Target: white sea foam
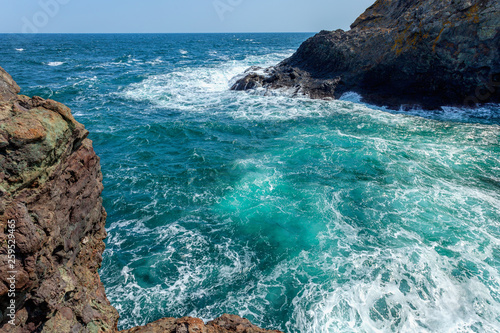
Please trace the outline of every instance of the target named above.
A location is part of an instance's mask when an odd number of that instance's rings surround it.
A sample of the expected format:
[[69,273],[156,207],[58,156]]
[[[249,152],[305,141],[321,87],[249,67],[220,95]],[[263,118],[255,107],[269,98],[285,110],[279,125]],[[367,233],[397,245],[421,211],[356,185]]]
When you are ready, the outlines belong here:
[[[292,301],[296,306],[293,316],[294,326],[287,325],[291,332],[345,332],[353,330],[367,332],[457,332],[461,330],[472,331],[472,327],[483,328],[485,332],[495,332],[495,314],[500,308],[488,289],[477,279],[467,280],[463,282],[456,281],[450,274],[452,267],[449,263],[431,249],[418,248],[413,251],[409,249],[394,250],[372,254],[354,254],[342,260],[348,264],[353,273],[347,276],[348,282],[339,283],[333,282],[328,286],[311,283],[305,285],[303,291]],[[382,272],[371,277],[374,268]],[[369,266],[378,264],[380,268]],[[487,304],[486,308],[480,309]]]
[[211,104],[218,104],[224,99],[230,97],[232,93],[229,91],[230,85],[234,77],[243,72],[250,66],[260,61],[262,65],[267,66],[287,55],[282,55],[274,54],[265,58],[262,64],[262,59],[255,57],[250,57],[244,61],[230,61],[218,66],[201,68],[197,67],[191,67],[179,70],[166,74],[152,76],[140,83],[131,85],[122,94],[124,97],[138,101],[148,101],[160,107],[175,109],[186,111],[206,111]]
[[[479,238],[461,242],[451,249],[463,255],[458,259],[448,258],[437,253],[434,244],[424,244],[418,232],[403,230],[391,234],[394,230],[379,230],[388,239],[412,239],[414,245],[410,247],[395,247],[384,250],[382,248],[359,252],[355,248],[362,240],[359,235],[360,230],[345,221],[348,216],[343,216],[336,207],[344,202],[337,194],[328,205],[334,213],[331,228],[328,232],[321,235],[325,245],[334,244],[345,249],[348,256],[333,256],[326,251],[316,254],[303,251],[300,256],[277,266],[269,275],[259,277],[259,286],[253,286],[237,297],[231,294],[228,300],[245,315],[261,318],[264,312],[267,296],[273,285],[279,288],[286,288],[277,281],[291,280],[290,275],[300,277],[307,267],[319,267],[322,273],[332,277],[330,283],[321,276],[315,276],[321,283],[314,279],[301,286],[300,292],[288,303],[294,305],[293,317],[287,326],[289,332],[348,332],[352,331],[373,332],[456,332],[478,330],[482,332],[497,332],[496,315],[500,309],[500,305],[495,297],[500,280],[497,269],[483,262],[489,255],[482,257],[476,241],[485,237],[498,247],[498,240],[492,239],[481,231],[486,221],[476,221]],[[477,278],[458,278],[453,275],[460,261],[468,261],[483,269],[492,287],[488,287]],[[450,189],[449,200],[444,196],[435,198],[436,201],[455,200],[460,202],[445,202],[442,206],[451,207],[461,206],[465,189]],[[242,178],[240,191],[250,184],[259,184]],[[443,194],[443,189],[435,188],[435,194]],[[496,193],[491,205],[498,205]],[[472,193],[464,195],[475,197],[479,194]],[[250,307],[249,303],[258,305]]]
[[47,63],[48,66],[52,66],[55,67],[60,66],[64,64],[64,62],[51,62]]
[[[224,189],[222,198],[212,198],[214,191],[203,189],[193,193],[180,187],[164,187],[156,183],[151,185],[155,192],[147,205],[133,208],[135,213],[145,212],[146,219],[111,223],[108,251],[125,252],[130,256],[117,281],[107,288],[111,301],[121,311],[130,314],[120,325],[130,326],[147,323],[150,309],[162,308],[211,320],[223,308],[237,309],[239,315],[251,317],[255,323],[269,322],[269,312],[284,309],[290,319],[286,326],[288,332],[499,332],[500,295],[498,212],[500,193],[484,186],[481,181],[498,182],[497,172],[482,171],[486,164],[500,165],[497,150],[500,126],[453,122],[456,110],[444,109],[439,117],[447,122],[433,120],[421,110],[389,113],[359,102],[359,95],[347,94],[338,101],[323,101],[295,98],[279,92],[273,98],[264,94],[227,91],[232,78],[252,65],[268,66],[287,56],[275,54],[201,68],[192,67],[150,77],[139,83],[132,84],[118,94],[123,99],[149,103],[160,110],[167,109],[207,117],[228,116],[238,120],[262,121],[266,125],[273,121],[315,121],[312,127],[291,126],[265,143],[274,147],[239,157],[228,166],[240,179]],[[212,235],[235,232],[247,235],[274,222],[273,216],[296,216],[305,210],[307,226],[274,224],[269,230],[273,248],[281,246],[283,256],[273,267],[260,270],[264,254],[258,257],[252,245],[239,243],[229,236],[215,242]],[[175,208],[175,203],[158,203],[161,199],[178,197],[191,203],[216,202],[209,212],[225,218],[206,233],[185,227],[182,223],[196,223],[206,227],[210,222],[182,217],[174,223],[157,227],[151,221],[160,212]],[[173,269],[150,284],[141,279],[146,267],[151,274]],[[302,244],[296,240],[317,240],[317,247],[292,255]],[[306,175],[319,180],[306,186],[289,180]],[[271,221],[253,221],[250,213],[259,214],[259,207]],[[163,246],[162,251],[150,253],[151,242],[140,243],[145,239],[155,239],[154,246]],[[194,148],[188,157],[205,161],[205,155]],[[137,248],[125,250],[125,239],[136,239]],[[344,186],[348,177],[359,177],[360,181]],[[124,180],[135,186],[139,181],[125,176]],[[313,160],[297,171],[296,163]],[[321,215],[321,221],[311,218],[315,214]],[[341,120],[325,123],[324,118]],[[317,148],[317,155],[306,154]],[[239,287],[227,291],[226,285]],[[485,111],[484,117],[495,116]],[[286,190],[294,193],[287,197]]]
[[160,64],[164,62],[161,57],[157,57],[157,58],[151,61],[147,61],[146,63],[154,66]]
[[15,50],[19,52],[22,52],[26,50],[22,48],[21,48],[16,48]]
[[340,100],[347,101],[355,103],[361,103],[362,97],[360,94],[353,92],[346,92],[348,93],[344,93],[339,99]]
[[[252,253],[245,250],[241,253],[235,251],[231,239],[226,239],[225,243],[211,245],[207,236],[194,231],[188,230],[177,224],[172,224],[167,226],[139,231],[145,227],[135,227],[131,232],[130,236],[147,233],[148,237],[155,239],[155,244],[165,244],[163,251],[152,258],[149,270],[161,272],[162,267],[166,265],[176,267],[174,275],[166,275],[164,280],[157,280],[153,286],[144,286],[142,282],[137,279],[137,273],[134,262],[144,259],[139,253],[148,247],[140,246],[133,252],[128,264],[122,268],[120,275],[120,282],[108,287],[108,294],[111,301],[119,310],[137,315],[121,323],[125,326],[140,325],[152,320],[149,315],[143,313],[144,307],[156,307],[160,304],[168,309],[179,308],[195,299],[207,297],[215,289],[229,281],[240,279],[242,274],[246,274],[254,267]],[[138,222],[136,221],[124,221],[117,224],[111,224],[110,233],[116,228],[125,228]],[[215,266],[211,259],[212,254],[218,256],[221,260]],[[110,249],[122,245],[109,239]],[[217,281],[209,285],[205,284],[208,280]],[[212,247],[211,253],[207,253],[207,247]],[[186,314],[198,316],[196,312]]]
[[[232,92],[228,90],[237,79],[242,77],[244,71],[252,66],[258,66],[264,68],[273,65],[291,54],[271,54],[259,57],[251,56],[244,60],[238,61],[231,60],[211,67],[189,67],[165,74],[154,75],[140,83],[133,84],[119,94],[125,98],[140,101],[148,101],[158,107],[182,111],[205,112],[215,112],[210,109],[210,105],[227,104],[232,106],[231,116],[238,118],[259,119],[291,119],[303,117],[322,117],[345,111],[353,114],[370,115],[381,119],[385,118],[389,124],[394,122],[394,116],[386,112],[379,112],[389,110],[368,105],[358,104],[362,98],[356,93],[345,93],[339,101],[331,101],[309,100],[303,92],[293,88],[277,90],[258,89],[246,92]],[[423,113],[415,111],[411,113],[405,112],[404,115],[426,115]],[[264,98],[255,98],[260,95]]]

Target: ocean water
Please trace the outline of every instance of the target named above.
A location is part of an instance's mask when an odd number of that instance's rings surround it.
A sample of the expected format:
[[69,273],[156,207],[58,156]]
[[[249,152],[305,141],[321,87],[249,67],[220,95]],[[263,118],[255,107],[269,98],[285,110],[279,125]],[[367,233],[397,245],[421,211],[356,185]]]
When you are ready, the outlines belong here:
[[290,55],[310,34],[195,34],[187,35],[0,35],[0,65],[10,72],[26,94],[55,99],[71,107],[76,118],[87,127],[102,164],[108,235],[101,274],[109,299],[120,312],[119,328],[128,328],[168,316],[196,316],[208,321],[224,313],[240,314],[260,326],[294,332],[500,332],[500,106],[493,105],[474,110],[447,108],[431,112],[419,110],[393,112],[359,103],[359,96],[350,93],[338,101],[323,101],[289,97],[286,92],[265,94],[229,91],[230,82],[249,66],[275,64]]

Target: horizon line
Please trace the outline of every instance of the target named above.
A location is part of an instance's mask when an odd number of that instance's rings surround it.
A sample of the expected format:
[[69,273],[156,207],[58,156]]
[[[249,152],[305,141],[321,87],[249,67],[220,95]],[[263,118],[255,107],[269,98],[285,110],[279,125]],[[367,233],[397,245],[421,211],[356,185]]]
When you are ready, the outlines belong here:
[[36,36],[34,35],[53,34],[275,34],[279,33],[281,34],[314,33],[319,33],[317,32],[303,31],[287,32],[272,31],[268,32],[45,32],[33,33],[11,32],[0,32],[0,35],[27,35],[27,36],[31,35]]

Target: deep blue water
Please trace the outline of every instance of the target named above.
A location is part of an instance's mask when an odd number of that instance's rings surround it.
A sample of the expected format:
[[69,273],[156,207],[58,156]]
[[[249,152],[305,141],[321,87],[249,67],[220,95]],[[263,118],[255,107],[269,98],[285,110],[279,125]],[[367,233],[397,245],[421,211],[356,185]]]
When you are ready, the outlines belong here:
[[448,109],[433,111],[392,112],[357,103],[358,96],[351,94],[339,101],[321,101],[287,97],[286,91],[271,95],[228,91],[231,80],[251,65],[273,65],[290,55],[310,34],[182,34],[176,35],[0,35],[0,64],[16,79],[24,94],[55,99],[71,107],[76,118],[89,129],[104,175],[104,204],[108,213],[106,247],[101,275],[109,298],[120,313],[120,328],[126,328],[168,316],[196,316],[208,320],[227,312],[243,315],[259,325],[291,332],[500,332],[500,108],[492,105],[478,110]]

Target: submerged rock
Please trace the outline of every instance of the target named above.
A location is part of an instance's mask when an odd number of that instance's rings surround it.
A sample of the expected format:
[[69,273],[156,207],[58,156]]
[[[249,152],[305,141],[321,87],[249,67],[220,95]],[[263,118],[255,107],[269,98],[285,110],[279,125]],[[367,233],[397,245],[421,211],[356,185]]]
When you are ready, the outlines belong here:
[[444,105],[457,106],[474,106],[481,103],[500,102],[500,3],[496,0],[422,0],[418,1],[400,0],[378,0],[361,15],[351,26],[351,30],[322,31],[304,42],[294,55],[275,66],[265,70],[266,74],[251,71],[233,85],[232,90],[246,90],[261,87],[267,89],[292,88],[312,98],[338,98],[349,90],[361,94],[366,102],[397,108],[417,105],[429,109],[434,109]]
[[[99,160],[92,147],[92,143],[87,137],[88,131],[74,119],[69,108],[53,100],[17,95],[20,89],[8,74],[0,67],[0,273],[0,332],[45,332],[49,333],[82,332],[117,332],[118,313],[107,298],[98,273],[101,264],[104,247],[106,213],[102,205],[102,175]],[[199,319],[164,319],[142,328],[133,329],[128,332],[267,332],[238,317],[226,315],[205,326]],[[15,302],[11,312],[8,307]]]

